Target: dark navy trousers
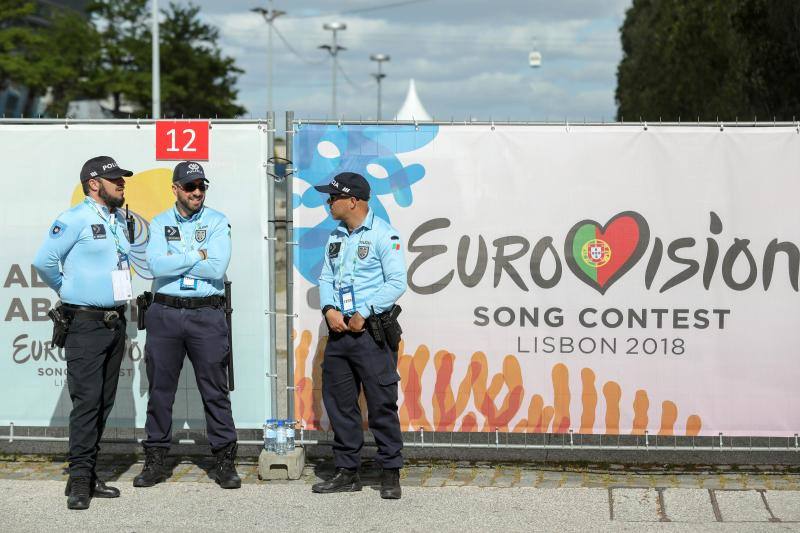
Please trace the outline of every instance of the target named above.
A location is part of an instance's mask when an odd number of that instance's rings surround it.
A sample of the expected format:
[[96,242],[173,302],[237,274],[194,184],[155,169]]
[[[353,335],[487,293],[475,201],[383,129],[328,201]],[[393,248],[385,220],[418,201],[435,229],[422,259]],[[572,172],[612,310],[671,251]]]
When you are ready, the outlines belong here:
[[74,318],[71,322],[65,344],[67,383],[72,404],[69,423],[69,472],[72,477],[93,475],[95,469],[100,442],[108,416],[113,408],[126,341],[125,318],[121,318],[108,326],[101,320],[89,320]]
[[172,439],[172,410],[184,358],[187,354],[193,367],[199,392],[202,398],[206,421],[208,439],[212,450],[218,450],[237,440],[227,382],[227,362],[229,350],[228,329],[224,311],[221,307],[205,307],[197,309],[179,309],[154,302],[148,309],[145,318],[147,334],[145,349],[146,370],[149,383],[149,396],[147,412],[145,447],[169,447]]
[[397,371],[397,353],[386,346],[379,346],[367,332],[357,333],[340,333],[330,332],[323,359],[322,391],[324,404],[334,432],[334,450],[335,465],[340,468],[357,469],[360,465],[360,453],[364,443],[361,412],[358,403],[359,393],[363,386],[368,410],[368,423],[378,446],[376,461],[384,468],[402,468],[402,441],[397,404],[399,375]]

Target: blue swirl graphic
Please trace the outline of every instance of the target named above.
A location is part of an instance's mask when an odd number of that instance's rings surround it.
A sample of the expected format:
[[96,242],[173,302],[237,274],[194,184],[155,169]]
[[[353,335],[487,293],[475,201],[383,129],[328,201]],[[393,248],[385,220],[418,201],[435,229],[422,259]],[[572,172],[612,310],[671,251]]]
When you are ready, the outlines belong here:
[[301,125],[294,137],[294,166],[296,170],[295,178],[306,182],[309,186],[302,195],[293,194],[293,209],[306,208],[324,208],[328,216],[317,226],[295,228],[295,237],[299,245],[294,256],[294,265],[304,278],[316,286],[322,266],[324,246],[330,233],[339,223],[330,218],[325,196],[312,187],[329,183],[336,174],[347,171],[360,173],[368,180],[372,192],[369,204],[375,215],[391,222],[380,198],[391,195],[400,207],[410,207],[413,202],[412,185],[425,177],[424,165],[414,163],[404,166],[396,154],[412,152],[430,143],[438,133],[438,126],[389,125],[385,126],[347,126]]

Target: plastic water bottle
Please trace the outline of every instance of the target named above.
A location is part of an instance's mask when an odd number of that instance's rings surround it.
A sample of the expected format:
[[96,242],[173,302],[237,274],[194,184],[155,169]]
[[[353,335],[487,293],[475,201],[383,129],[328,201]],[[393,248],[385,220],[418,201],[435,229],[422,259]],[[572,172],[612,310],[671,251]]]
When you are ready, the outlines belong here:
[[276,447],[275,452],[280,455],[286,454],[286,442],[287,436],[285,424],[285,420],[278,420],[277,424],[276,437]]
[[273,419],[267,419],[265,427],[265,434],[264,438],[265,444],[265,450],[269,452],[274,452],[276,449],[276,421]]
[[286,424],[286,449],[285,453],[292,453],[295,447],[295,422],[287,419]]

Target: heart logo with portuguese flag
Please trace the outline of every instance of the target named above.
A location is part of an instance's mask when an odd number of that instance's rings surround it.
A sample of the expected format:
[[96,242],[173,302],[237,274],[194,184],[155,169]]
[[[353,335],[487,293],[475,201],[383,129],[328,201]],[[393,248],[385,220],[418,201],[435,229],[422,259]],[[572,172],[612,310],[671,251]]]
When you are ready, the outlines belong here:
[[571,271],[582,281],[603,294],[621,277],[637,263],[647,249],[649,242],[649,227],[644,217],[634,211],[626,211],[613,216],[604,227],[594,220],[586,220],[579,222],[572,227],[567,236],[564,249],[566,261]]

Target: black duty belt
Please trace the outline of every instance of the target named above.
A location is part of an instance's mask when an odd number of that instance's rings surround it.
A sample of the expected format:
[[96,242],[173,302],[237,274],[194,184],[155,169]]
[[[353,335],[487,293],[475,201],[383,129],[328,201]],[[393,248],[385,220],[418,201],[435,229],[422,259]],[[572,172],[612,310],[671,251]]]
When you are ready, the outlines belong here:
[[178,297],[157,293],[154,297],[153,301],[173,308],[194,309],[205,307],[222,307],[225,303],[225,298],[222,296],[196,297]]
[[124,317],[125,305],[108,308],[89,306],[83,306],[63,303],[62,308],[65,314],[68,318],[72,318],[86,320],[101,320],[107,322],[113,321]]

